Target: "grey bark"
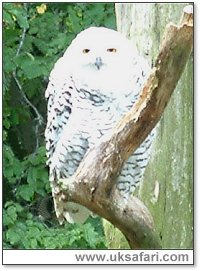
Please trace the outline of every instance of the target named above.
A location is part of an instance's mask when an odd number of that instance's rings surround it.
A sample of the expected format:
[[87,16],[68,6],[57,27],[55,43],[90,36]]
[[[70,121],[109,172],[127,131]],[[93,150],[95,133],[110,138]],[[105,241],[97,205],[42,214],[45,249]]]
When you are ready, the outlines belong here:
[[[157,129],[157,136],[153,147],[152,156],[146,172],[144,180],[137,193],[149,209],[153,216],[157,231],[162,239],[162,248],[191,248],[193,244],[193,103],[193,65],[191,57],[181,78],[174,92]],[[116,4],[116,10],[118,30],[124,33],[133,40],[136,44],[140,53],[148,59],[149,63],[153,63],[156,55],[158,53],[160,41],[162,37],[164,29],[167,23],[172,22],[177,23],[180,19],[181,14],[183,9],[186,4],[170,4],[166,3],[162,4],[144,3],[146,4]],[[105,222],[105,231],[111,248],[128,247],[120,233],[116,233],[112,227]]]

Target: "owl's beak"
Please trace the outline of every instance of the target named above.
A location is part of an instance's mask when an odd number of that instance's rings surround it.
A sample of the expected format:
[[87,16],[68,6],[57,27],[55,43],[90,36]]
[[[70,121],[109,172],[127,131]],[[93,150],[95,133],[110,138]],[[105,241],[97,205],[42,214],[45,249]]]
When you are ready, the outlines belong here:
[[98,70],[100,69],[103,64],[101,57],[97,57],[95,63],[94,63]]

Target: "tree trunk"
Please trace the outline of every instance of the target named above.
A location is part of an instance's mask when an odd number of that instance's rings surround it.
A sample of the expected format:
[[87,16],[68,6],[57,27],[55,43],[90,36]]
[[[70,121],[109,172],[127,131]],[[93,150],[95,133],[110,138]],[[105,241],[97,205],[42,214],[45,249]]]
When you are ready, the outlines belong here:
[[[193,65],[191,57],[160,122],[157,128],[157,136],[154,143],[151,159],[144,178],[143,182],[137,192],[136,192],[152,213],[155,222],[156,228],[161,238],[163,248],[192,248],[193,244],[193,158],[193,108],[192,104],[193,100]],[[158,52],[159,46],[165,27],[169,22],[178,23],[185,4],[177,3],[170,4],[166,3],[161,4],[151,3],[142,3],[138,4],[116,4],[116,11],[118,30],[124,33],[135,42],[139,52],[149,60],[149,63],[153,63],[155,57]],[[128,248],[128,244],[120,232],[115,230],[108,222],[104,222],[104,227],[108,242],[110,248]]]

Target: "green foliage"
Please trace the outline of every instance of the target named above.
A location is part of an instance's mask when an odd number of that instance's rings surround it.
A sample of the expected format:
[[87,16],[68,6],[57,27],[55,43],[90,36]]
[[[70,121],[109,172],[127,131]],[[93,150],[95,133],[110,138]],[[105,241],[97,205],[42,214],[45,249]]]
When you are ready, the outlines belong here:
[[25,220],[22,220],[24,213],[24,208],[20,204],[16,203],[10,201],[5,204],[4,210],[4,225],[8,227],[8,230],[4,234],[5,248],[32,249],[44,249],[81,248],[105,248],[104,239],[96,230],[93,225],[89,222],[83,225],[77,225],[65,224],[62,228],[61,226],[53,227],[48,227],[43,223],[35,219],[31,213],[27,213],[27,216]]
[[26,3],[3,3],[3,124],[3,178],[4,184],[3,188],[4,196],[3,222],[4,230],[4,247],[9,248],[97,248],[104,247],[103,234],[98,220],[91,220],[83,225],[69,225],[61,226],[51,217],[50,221],[41,220],[37,210],[38,198],[51,194],[48,178],[48,170],[45,165],[46,161],[44,142],[44,130],[46,115],[46,104],[44,96],[48,76],[55,62],[63,53],[77,33],[91,25],[115,28],[114,3],[30,3]]

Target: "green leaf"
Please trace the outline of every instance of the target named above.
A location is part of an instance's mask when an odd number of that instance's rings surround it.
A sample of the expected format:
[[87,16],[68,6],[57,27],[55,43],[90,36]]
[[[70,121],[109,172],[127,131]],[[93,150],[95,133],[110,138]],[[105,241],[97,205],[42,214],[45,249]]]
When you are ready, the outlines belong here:
[[95,247],[96,241],[97,243],[98,235],[96,231],[95,233],[93,226],[92,228],[91,224],[88,223],[84,225],[84,237],[88,243],[90,247]]
[[34,190],[32,186],[28,185],[21,185],[18,189],[17,194],[25,200],[27,201],[31,201],[33,197],[34,193]]
[[13,9],[12,12],[14,16],[15,14],[18,23],[21,28],[29,29],[27,28],[29,28],[29,24],[27,19],[26,16],[26,15],[23,9]]
[[33,218],[33,214],[29,213],[27,215],[27,225],[29,221],[30,222],[32,226],[33,220],[32,222]]
[[8,73],[13,71],[14,69],[15,71],[16,65],[14,61],[16,55],[16,51],[14,47],[13,49],[14,45],[15,47],[14,43],[12,47],[13,48],[9,48],[5,47],[4,50],[3,66],[4,72],[7,72]]
[[5,29],[3,35],[4,33],[4,43],[5,41],[4,45],[9,46],[14,46],[12,45],[16,42],[18,42],[20,35],[20,30],[18,29],[13,29],[7,28],[9,29]]
[[30,248],[35,249],[37,248],[37,240],[35,239],[30,239]]
[[22,247],[26,249],[30,249],[30,240],[25,237],[25,239],[24,237],[21,241],[22,245]]
[[8,230],[6,234],[6,237],[12,245],[15,245],[20,241],[21,237],[15,230],[11,228],[11,229]]
[[19,159],[15,159],[15,163],[13,169],[15,178],[17,179],[21,179],[24,173],[24,170],[23,163],[18,160]]
[[17,217],[16,207],[14,206],[10,206],[9,208],[8,206],[7,213],[8,215],[14,218],[14,221]]
[[37,168],[33,167],[30,167],[28,170],[27,178],[27,182],[33,186],[35,186],[37,178]]
[[13,205],[15,203],[12,201],[7,201],[4,205],[5,208],[9,208],[8,207]]
[[4,210],[3,215],[3,221],[4,225],[13,225],[15,222],[17,218],[17,214],[15,210],[15,213],[13,210],[9,210],[13,207],[10,207],[6,210]]
[[30,236],[34,236],[36,239],[40,234],[40,230],[36,227],[31,227],[29,230],[29,232]]
[[23,211],[24,209],[19,203],[15,203],[16,211],[19,213]]
[[15,26],[13,25],[15,24],[13,19],[10,13],[5,10],[3,12],[3,22],[11,26]]
[[8,119],[4,119],[3,122],[3,126],[7,129],[9,129],[11,124],[10,125],[10,121]]

